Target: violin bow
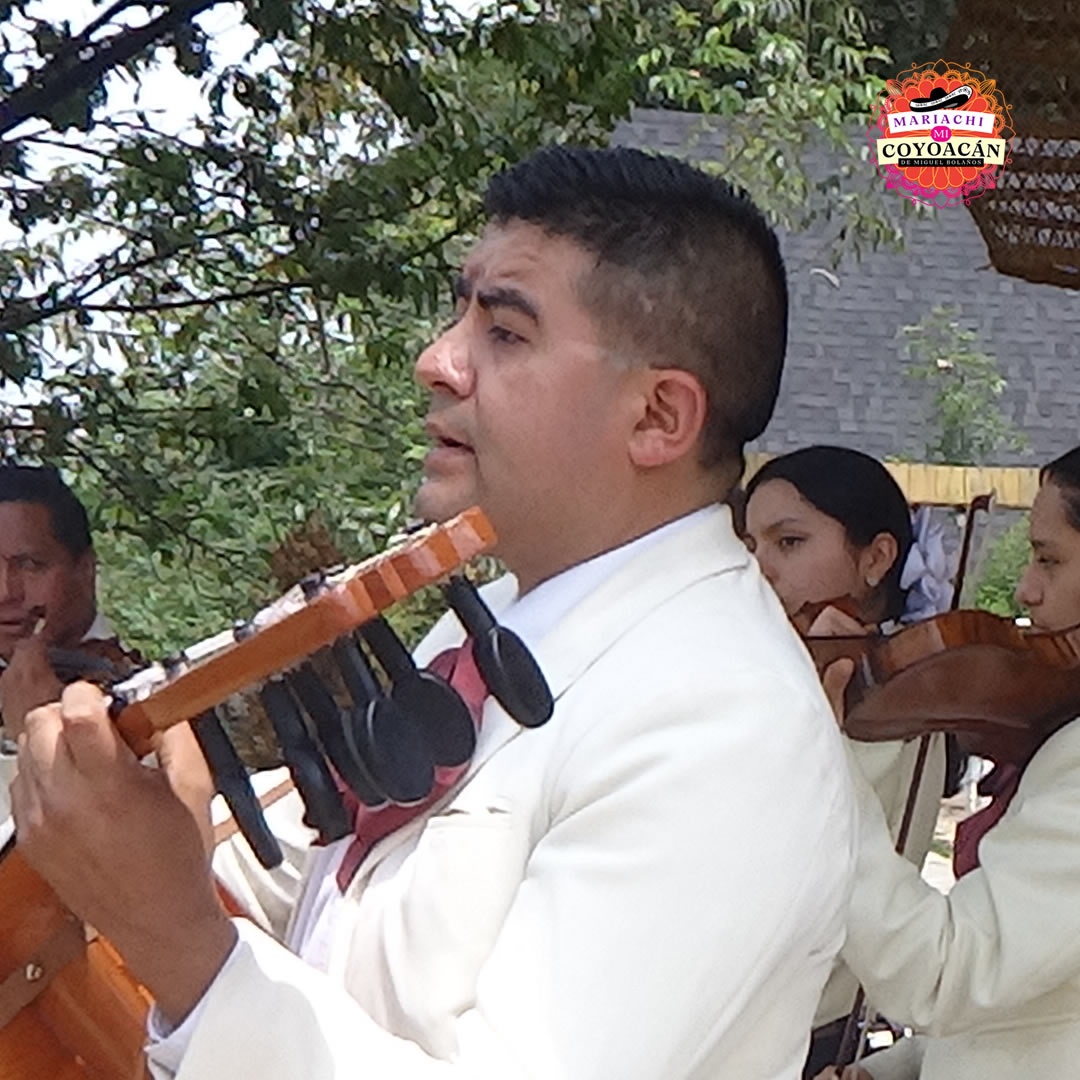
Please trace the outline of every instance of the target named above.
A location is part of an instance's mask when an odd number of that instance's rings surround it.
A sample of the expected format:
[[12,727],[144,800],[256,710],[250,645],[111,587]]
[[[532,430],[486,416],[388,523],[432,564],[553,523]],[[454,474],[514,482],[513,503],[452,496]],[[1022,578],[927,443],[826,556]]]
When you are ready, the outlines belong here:
[[[864,1055],[869,1030],[870,1010],[864,988],[860,985],[842,1036],[836,1064],[841,1070],[848,1065],[857,1065]],[[959,609],[967,569],[973,546],[974,525],[978,511],[989,514],[996,494],[992,491],[974,497],[968,506],[957,568],[949,610],[954,611]],[[920,737],[916,758],[895,845],[896,854],[904,856],[926,765],[932,736],[928,734]]]

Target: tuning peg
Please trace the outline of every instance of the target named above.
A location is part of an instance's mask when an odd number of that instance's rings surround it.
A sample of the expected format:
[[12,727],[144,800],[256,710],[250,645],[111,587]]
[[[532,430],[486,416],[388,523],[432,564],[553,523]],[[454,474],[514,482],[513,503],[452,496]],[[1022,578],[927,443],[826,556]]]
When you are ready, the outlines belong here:
[[392,700],[414,719],[419,726],[436,764],[447,767],[461,766],[471,758],[476,744],[476,726],[466,704],[447,682],[431,671],[418,669],[407,649],[387,622],[377,617],[360,628],[362,636],[390,680]]
[[259,689],[259,697],[273,725],[283,757],[306,808],[305,822],[319,833],[320,841],[325,844],[349,835],[352,829],[341,795],[317,747],[308,734],[298,707],[287,686],[278,678],[272,678]]
[[311,600],[316,596],[325,588],[326,582],[326,575],[321,571],[315,571],[300,579],[298,584],[306,600]]
[[386,792],[382,790],[366,766],[357,744],[357,734],[349,712],[340,708],[310,663],[306,663],[286,676],[286,682],[310,718],[327,757],[344,782],[362,803],[373,808],[385,805],[388,801]]
[[429,795],[434,785],[434,760],[418,723],[393,700],[385,695],[364,654],[351,636],[344,636],[335,643],[332,650],[354,703],[352,711],[355,745],[368,770],[393,802],[402,805],[411,805],[420,802]]
[[525,727],[538,727],[545,723],[553,712],[554,702],[545,678],[535,659],[518,636],[498,623],[475,587],[463,575],[452,575],[444,587],[445,598],[473,640],[474,658],[478,669],[491,693],[515,721]]
[[224,798],[239,828],[263,867],[269,870],[279,866],[283,860],[283,854],[277,840],[269,828],[244,766],[227,736],[215,711],[207,711],[192,721],[191,726],[212,774],[216,788]]

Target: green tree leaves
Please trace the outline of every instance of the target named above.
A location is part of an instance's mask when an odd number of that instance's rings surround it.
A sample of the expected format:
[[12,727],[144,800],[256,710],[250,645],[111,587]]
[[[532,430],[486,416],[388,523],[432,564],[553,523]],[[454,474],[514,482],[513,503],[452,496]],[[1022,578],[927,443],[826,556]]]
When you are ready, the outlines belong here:
[[[771,0],[688,0],[673,4],[649,1],[645,5],[648,19],[639,27],[637,69],[644,83],[639,91],[650,105],[686,109],[704,114],[702,122],[723,134],[727,153],[715,166],[750,192],[776,222],[790,229],[804,229],[816,223],[825,224],[833,266],[849,251],[859,256],[863,250],[900,244],[903,203],[885,201],[859,151],[872,106],[885,84],[877,70],[888,60],[888,50],[867,41],[867,21],[859,6],[847,0]],[[821,172],[808,167],[807,160],[822,150],[835,164]]]
[[960,327],[957,310],[948,306],[936,306],[917,324],[903,327],[904,350],[912,361],[906,373],[928,385],[930,392],[930,426],[933,434],[925,449],[930,461],[956,465],[978,465],[990,463],[996,450],[1005,448],[1018,449],[1026,445],[1025,437],[1002,412],[999,400],[1007,385],[994,356],[977,347],[977,334]]
[[[662,4],[646,0],[577,4],[506,0],[466,17],[449,2],[413,0],[245,0],[236,6],[251,45],[235,63],[216,59],[210,0],[99,2],[87,28],[42,19],[28,3],[0,1],[0,34],[25,55],[0,67],[0,212],[15,231],[0,248],[0,452],[63,464],[95,517],[106,605],[131,640],[156,653],[219,629],[277,592],[270,570],[274,547],[316,511],[347,559],[373,552],[404,521],[423,443],[411,364],[445,307],[450,266],[476,229],[487,176],[549,141],[603,142],[634,100],[707,110],[732,123],[728,170],[783,224],[833,214],[842,246],[895,240],[895,230],[846,176],[808,177],[799,150],[817,132],[837,141],[876,89],[868,66],[875,56],[855,9],[839,0]],[[186,74],[191,116],[176,118],[104,103],[110,71],[138,84],[156,63]]]

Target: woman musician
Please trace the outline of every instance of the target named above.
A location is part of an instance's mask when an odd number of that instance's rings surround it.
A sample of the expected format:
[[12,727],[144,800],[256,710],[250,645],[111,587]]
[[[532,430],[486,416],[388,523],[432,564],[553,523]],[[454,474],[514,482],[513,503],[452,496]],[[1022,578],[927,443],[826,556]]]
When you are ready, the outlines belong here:
[[[808,604],[846,595],[854,600],[861,623],[878,626],[915,620],[943,611],[949,600],[944,551],[937,536],[929,534],[924,514],[916,539],[910,509],[900,488],[881,462],[857,450],[828,446],[811,446],[771,460],[749,481],[746,498],[747,541],[790,616]],[[878,743],[850,743],[850,748],[883,807],[893,842],[899,833],[916,762],[918,739]],[[805,1072],[807,1078],[834,1060],[858,989],[854,975],[838,961],[823,994],[814,1021],[815,1032]],[[930,746],[903,852],[915,867],[921,867],[933,834],[945,773],[944,736],[936,735]]]
[[[865,987],[869,1001],[892,1018],[922,1033],[845,1070],[845,1080],[1010,1080],[1020,1076],[1055,1078],[1076,1075],[1080,1041],[1080,724],[1073,720],[1046,739],[1020,769],[1000,764],[991,776],[994,801],[959,827],[955,855],[958,882],[946,897],[923,882],[912,866],[893,853],[886,819],[868,784],[856,775],[861,817],[860,851],[843,958]],[[1030,522],[1031,561],[1017,588],[1017,599],[1029,609],[1034,628],[1052,633],[1080,624],[1080,446],[1043,468]],[[834,1078],[837,1070],[828,1069],[821,1078]]]

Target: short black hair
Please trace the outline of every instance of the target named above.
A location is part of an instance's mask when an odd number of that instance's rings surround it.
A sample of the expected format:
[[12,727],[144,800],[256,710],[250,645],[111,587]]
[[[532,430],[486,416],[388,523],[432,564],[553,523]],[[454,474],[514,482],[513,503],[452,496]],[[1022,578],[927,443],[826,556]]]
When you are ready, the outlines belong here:
[[877,588],[885,595],[886,619],[897,619],[903,614],[907,592],[899,586],[904,566],[913,542],[913,529],[910,507],[899,485],[882,463],[861,451],[843,447],[815,445],[770,459],[753,476],[747,486],[746,496],[748,501],[758,487],[771,480],[784,480],[793,485],[808,503],[843,526],[848,543],[857,548],[865,548],[880,533],[892,534],[897,544],[897,558]]
[[1057,486],[1065,503],[1066,517],[1070,525],[1080,532],[1080,445],[1043,467],[1040,471],[1040,485],[1050,481]]
[[742,464],[743,445],[761,434],[772,415],[778,393],[787,338],[788,292],[784,267],[776,235],[746,193],[682,160],[626,148],[601,150],[559,146],[543,149],[491,180],[484,203],[489,219],[496,225],[520,219],[575,242],[596,257],[595,269],[582,284],[585,303],[604,331],[630,355],[653,366],[680,368],[698,376],[709,400],[701,455],[705,466]]
[[45,506],[49,513],[53,536],[76,560],[93,547],[87,513],[83,505],[63,480],[57,470],[50,466],[33,466],[2,464],[0,468],[0,502],[25,502]]

